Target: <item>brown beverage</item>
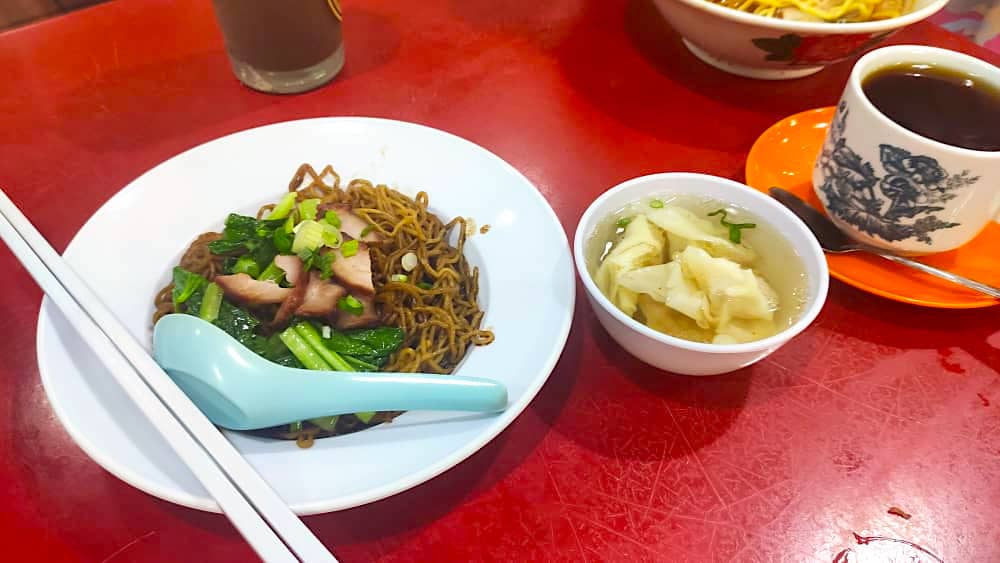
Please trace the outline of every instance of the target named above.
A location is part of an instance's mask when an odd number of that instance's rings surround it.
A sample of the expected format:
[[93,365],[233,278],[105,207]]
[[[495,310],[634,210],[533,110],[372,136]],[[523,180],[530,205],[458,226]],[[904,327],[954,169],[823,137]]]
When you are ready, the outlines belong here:
[[343,66],[342,34],[339,2],[326,0],[213,0],[215,11],[235,73],[248,86],[264,91],[285,92],[298,92],[318,86],[330,80]]
[[894,122],[920,135],[953,146],[982,151],[1000,151],[1000,87],[963,72],[945,67],[924,64],[903,63],[876,69],[862,81],[862,91],[876,108]]

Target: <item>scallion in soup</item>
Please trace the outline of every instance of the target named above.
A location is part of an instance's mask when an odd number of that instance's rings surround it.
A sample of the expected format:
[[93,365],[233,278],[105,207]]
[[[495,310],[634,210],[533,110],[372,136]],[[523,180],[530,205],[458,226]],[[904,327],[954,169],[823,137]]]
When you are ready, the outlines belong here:
[[776,231],[744,210],[719,201],[691,196],[654,197],[629,205],[602,221],[589,241],[586,250],[589,272],[603,294],[623,312],[653,329],[677,337],[703,343],[732,344],[749,342],[769,337],[787,328],[798,318],[806,302],[807,280],[802,261],[788,242]]

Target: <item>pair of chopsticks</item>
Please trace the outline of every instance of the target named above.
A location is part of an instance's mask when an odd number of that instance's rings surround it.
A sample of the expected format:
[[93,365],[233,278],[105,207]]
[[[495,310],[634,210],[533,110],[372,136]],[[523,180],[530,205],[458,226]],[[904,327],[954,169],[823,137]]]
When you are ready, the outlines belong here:
[[261,558],[267,562],[337,562],[334,557],[219,431],[188,398],[91,290],[72,270],[2,190],[0,190],[0,236],[86,343],[97,355],[129,396],[218,503],[231,522]]

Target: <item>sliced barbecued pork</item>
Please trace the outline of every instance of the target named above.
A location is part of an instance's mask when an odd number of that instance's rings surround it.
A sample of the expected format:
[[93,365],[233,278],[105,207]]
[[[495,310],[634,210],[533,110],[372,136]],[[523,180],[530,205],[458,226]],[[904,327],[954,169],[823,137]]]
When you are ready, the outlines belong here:
[[283,288],[273,282],[256,280],[245,273],[237,273],[239,274],[216,276],[213,281],[219,285],[226,297],[236,302],[250,306],[257,306],[284,302],[293,291],[288,288]]
[[332,271],[338,282],[353,294],[374,295],[374,289],[371,266],[371,259],[368,246],[364,243],[360,243],[357,253],[349,257],[344,257],[342,253],[338,252],[331,266]]
[[290,285],[294,286],[298,285],[298,281],[303,272],[303,263],[299,257],[292,255],[279,255],[274,258],[274,264],[285,272],[285,278]]
[[[277,330],[285,327],[295,312],[304,301],[309,284],[309,278],[304,274],[302,261],[296,256],[279,256],[275,258],[276,265],[285,271],[286,279],[289,283],[294,283],[287,297],[281,304],[271,323],[271,329]],[[280,263],[278,258],[282,259]]]
[[337,312],[338,301],[348,293],[343,287],[328,280],[323,280],[317,272],[311,272],[303,301],[295,311],[296,315],[315,317],[328,317]]
[[361,314],[355,315],[343,310],[339,311],[335,324],[336,329],[346,330],[357,328],[369,327],[377,325],[380,321],[374,302],[374,296],[357,295],[353,296],[364,306]]
[[[382,240],[381,234],[374,230],[367,221],[354,213],[351,205],[345,204],[328,204],[320,206],[320,210],[336,212],[341,222],[340,230],[354,239],[366,242],[376,242]],[[365,233],[363,237],[361,233]]]

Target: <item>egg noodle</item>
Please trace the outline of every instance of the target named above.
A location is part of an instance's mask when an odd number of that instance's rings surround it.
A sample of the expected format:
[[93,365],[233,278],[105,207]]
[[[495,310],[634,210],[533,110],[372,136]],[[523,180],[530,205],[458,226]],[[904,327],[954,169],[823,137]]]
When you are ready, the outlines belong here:
[[861,22],[896,18],[913,9],[913,0],[709,0],[724,6],[758,15],[800,21],[812,21],[838,23]]

